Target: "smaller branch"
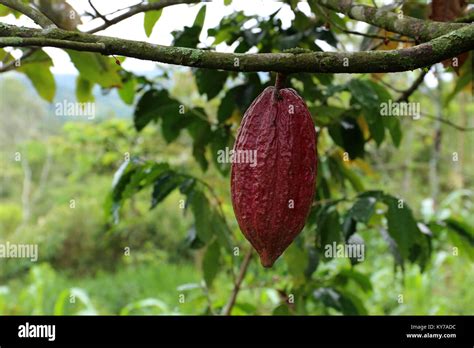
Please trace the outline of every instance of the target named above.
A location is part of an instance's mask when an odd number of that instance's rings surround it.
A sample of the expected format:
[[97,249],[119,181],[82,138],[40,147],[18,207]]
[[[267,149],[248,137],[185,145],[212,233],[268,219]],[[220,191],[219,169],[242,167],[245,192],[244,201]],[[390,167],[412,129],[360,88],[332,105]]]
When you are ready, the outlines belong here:
[[[58,47],[80,51],[100,52],[101,50],[105,49],[105,45],[102,43],[88,43],[84,42],[72,41],[57,39],[48,39],[48,45],[51,47]],[[9,37],[0,37],[0,47],[7,47],[9,46],[14,47],[18,46],[19,47],[25,46],[26,47],[41,47],[45,46],[44,43],[44,39],[39,37],[33,38]]]
[[156,10],[160,10],[166,7],[179,4],[185,4],[198,3],[203,0],[163,0],[159,2],[145,3],[141,3],[135,6],[129,7],[128,11],[116,17],[109,20],[105,20],[105,23],[99,26],[86,32],[92,34],[106,29],[111,26],[129,18],[137,14],[144,12]]
[[384,41],[388,40],[392,41],[408,43],[415,43],[415,40],[407,39],[402,39],[400,34],[398,37],[389,37],[375,34],[363,33],[358,31],[350,30],[347,29],[341,26],[337,23],[333,21],[330,20],[330,18],[324,10],[319,5],[317,6],[324,11],[321,12],[323,12],[326,18],[326,22],[328,22],[333,26],[339,30],[346,34],[351,34],[369,38],[378,39],[380,39]]
[[[395,32],[415,39],[421,41],[429,41],[435,38],[446,34],[452,31],[458,30],[467,24],[457,23],[438,22],[423,20],[404,15],[400,16],[396,13],[379,8],[378,9],[370,6],[360,5],[355,1],[347,0],[312,0],[316,3],[331,10],[342,13],[350,18],[370,24],[387,30],[391,32]],[[403,2],[397,2],[400,4]]]
[[469,132],[474,131],[474,127],[463,127],[456,124],[444,118],[426,114],[424,114],[423,112],[422,117],[438,121],[445,124],[450,126],[460,131],[467,132]]
[[234,288],[228,303],[227,304],[224,308],[222,312],[223,315],[230,315],[233,307],[234,307],[241,285],[246,273],[253,254],[253,250],[251,248],[248,253],[246,255],[241,265],[240,271],[234,286]]
[[56,26],[49,18],[39,11],[33,7],[25,4],[21,1],[11,0],[0,0],[0,4],[4,4],[3,5],[19,12],[25,15],[31,19],[37,24],[43,28],[47,29],[48,28],[55,28]]
[[[0,73],[1,73],[13,70],[16,68],[16,59],[13,59],[13,60],[7,63],[2,65],[0,68]],[[21,55],[20,59],[24,65],[28,61],[24,61],[39,49],[40,48],[32,48],[24,51],[22,57]],[[6,55],[5,58],[7,58],[11,55]]]
[[383,80],[383,79],[375,75],[372,76],[375,78],[375,79],[386,87],[397,93],[401,93],[400,94],[404,93],[404,90],[399,89],[388,83],[384,81]]
[[144,3],[144,1],[141,1],[141,2],[132,6],[123,7],[118,9],[114,10],[113,11],[106,14],[103,16],[108,17],[117,14],[117,13],[122,12],[126,10],[130,10],[132,7],[140,5]]
[[360,32],[341,28],[337,28],[343,31],[344,33],[349,34],[357,35],[369,38],[380,39],[385,41],[386,40],[398,42],[409,43],[415,43],[415,40],[403,39],[399,37],[386,37],[381,35],[365,33]]
[[88,2],[91,7],[97,16],[102,19],[105,23],[108,23],[109,21],[106,17],[97,10],[92,1],[93,0],[88,0]]
[[429,71],[429,69],[425,70],[423,70],[421,74],[419,76],[414,82],[411,87],[404,91],[400,97],[398,98],[397,102],[407,102],[410,97],[418,88],[423,82],[425,77]]

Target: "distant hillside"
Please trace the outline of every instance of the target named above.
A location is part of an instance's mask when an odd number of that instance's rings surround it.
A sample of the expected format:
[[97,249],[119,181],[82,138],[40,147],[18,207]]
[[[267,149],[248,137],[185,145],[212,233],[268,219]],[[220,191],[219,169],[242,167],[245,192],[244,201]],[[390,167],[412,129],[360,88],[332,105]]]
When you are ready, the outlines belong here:
[[[94,93],[96,105],[96,114],[97,119],[114,117],[127,118],[132,118],[134,107],[127,105],[120,99],[116,90],[112,90],[105,94],[104,95],[100,87],[96,86]],[[76,100],[75,94],[76,76],[72,75],[55,75],[56,87],[56,94],[54,102],[53,104],[44,103],[45,109],[50,109],[47,111],[54,111],[55,103],[64,101],[71,102],[75,102]],[[13,73],[7,73],[0,77],[0,79],[12,78],[21,81],[32,94],[37,95],[36,91],[27,77],[22,74],[11,72]]]

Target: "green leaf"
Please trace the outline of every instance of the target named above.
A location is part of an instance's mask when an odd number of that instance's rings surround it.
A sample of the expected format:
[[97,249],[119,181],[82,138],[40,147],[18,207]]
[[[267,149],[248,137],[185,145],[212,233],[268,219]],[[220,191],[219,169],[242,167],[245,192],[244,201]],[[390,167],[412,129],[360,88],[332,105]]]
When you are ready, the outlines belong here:
[[50,68],[53,64],[51,59],[44,51],[40,50],[34,53],[27,61],[23,62],[23,65],[18,68],[17,71],[25,74],[29,78],[37,92],[43,99],[49,102],[52,102],[54,98],[56,90],[56,86],[53,74],[51,73]]
[[84,79],[79,75],[76,79],[76,97],[78,101],[78,102],[82,103],[94,101],[94,96],[92,92],[93,90],[94,84],[89,81]]
[[472,63],[471,64],[473,57],[471,52],[465,64],[461,68],[460,75],[461,76],[457,78],[455,87],[451,93],[447,96],[444,102],[445,105],[449,104],[455,96],[473,81],[473,70]]
[[451,217],[444,220],[444,221],[447,227],[452,231],[456,233],[464,239],[465,239],[468,244],[472,247],[474,247],[474,231],[472,227],[468,225],[468,223],[459,217]]
[[199,37],[202,29],[202,27],[186,27],[181,31],[175,31],[172,33],[174,37],[173,46],[180,47],[195,48],[199,43]]
[[235,100],[237,104],[243,115],[251,104],[262,91],[264,89],[259,78],[258,74],[251,73],[247,75],[247,82],[244,84],[236,87],[236,96]]
[[375,205],[377,202],[376,198],[372,197],[362,197],[357,200],[352,207],[349,212],[352,218],[358,222],[367,223],[373,214],[375,210]]
[[0,17],[3,17],[8,15],[13,11],[10,8],[3,5],[0,5]]
[[148,91],[142,96],[137,105],[134,114],[134,125],[137,131],[141,131],[148,123],[158,118],[159,114],[156,109],[159,104],[167,97],[167,92],[153,89]]
[[363,315],[368,314],[360,299],[348,293],[338,290],[331,288],[320,288],[314,291],[313,295],[316,300],[320,301],[327,307],[333,308],[345,315]]
[[373,288],[369,277],[366,275],[362,273],[357,271],[353,268],[349,269],[344,269],[338,274],[336,278],[342,278],[344,282],[348,280],[352,280],[353,281],[365,292],[369,292],[373,290]]
[[185,178],[176,174],[175,172],[171,171],[167,171],[160,175],[154,183],[153,188],[152,196],[152,200],[150,209],[154,208],[168,196],[171,192],[182,184]]
[[327,124],[339,122],[340,117],[348,110],[342,108],[331,106],[313,106],[309,108],[311,113],[313,117],[318,123],[323,124]]
[[353,99],[355,99],[360,106],[375,109],[379,109],[379,99],[370,82],[366,80],[353,79],[349,81],[348,86],[351,93]]
[[226,95],[221,99],[217,114],[219,123],[223,123],[231,117],[233,113],[237,106],[236,103],[236,98],[237,90],[234,88],[228,91],[227,91]]
[[364,305],[362,300],[350,292],[340,289],[338,291],[340,295],[341,311],[345,315],[366,315],[368,314],[367,310]]
[[[206,156],[205,157],[206,146],[209,142],[212,135],[211,129],[209,123],[199,118],[195,117],[193,121],[187,125],[187,129],[189,133],[193,139],[193,155],[203,171],[206,171],[208,167],[208,162]],[[202,109],[196,108],[195,111],[205,115],[205,111]]]
[[370,81],[357,79],[353,79],[349,82],[348,87],[351,93],[353,101],[360,106],[367,121],[371,135],[377,144],[380,145],[384,139],[385,133],[384,127],[380,115],[380,99],[376,89],[375,89]]
[[145,12],[144,21],[144,27],[147,37],[150,37],[151,34],[155,25],[160,18],[162,14],[162,9],[155,11],[149,11]]
[[211,209],[207,198],[204,193],[198,190],[194,190],[190,198],[191,202],[191,207],[195,218],[195,222],[196,234],[199,239],[205,243],[209,241],[213,235],[213,232],[211,216]]
[[402,137],[402,133],[400,124],[400,120],[394,117],[382,117],[384,127],[388,129],[393,142],[396,147],[399,147],[401,142]]
[[272,315],[277,316],[287,316],[291,315],[291,314],[289,310],[288,304],[280,304],[273,310]]
[[[448,233],[449,238],[451,242],[454,247],[458,248],[458,253],[463,256],[466,255],[474,262],[474,231],[472,227],[463,219],[459,215],[454,217],[450,217],[443,221],[438,223],[439,229],[446,229]],[[430,225],[431,229],[433,227]]]
[[172,141],[177,135],[173,133],[173,128],[174,122],[178,122],[186,116],[180,113],[180,106],[179,102],[169,97],[167,90],[159,90],[153,89],[146,92],[140,99],[136,107],[134,114],[134,124],[137,131],[141,131],[146,125],[152,121],[158,121],[159,118],[163,118],[164,122],[164,135],[166,139]]
[[200,249],[205,246],[205,243],[198,238],[197,234],[196,229],[193,225],[188,232],[188,233],[184,242],[184,245],[188,248],[195,250]]
[[396,242],[390,235],[386,230],[385,228],[381,228],[379,231],[383,239],[387,244],[390,252],[394,258],[396,265],[400,266],[403,271],[404,268],[404,261],[397,244]]
[[284,253],[284,259],[287,265],[289,273],[295,277],[304,277],[306,269],[308,265],[308,256],[306,250],[303,249],[294,242],[290,246]]
[[121,88],[118,89],[118,93],[123,102],[129,105],[131,105],[134,103],[136,90],[136,79],[134,78],[130,78],[124,82]]
[[341,232],[341,226],[339,222],[339,214],[335,206],[329,206],[322,209],[318,215],[316,232],[320,243],[321,248],[324,252],[325,247],[335,242],[337,244],[341,241],[342,237]]
[[361,236],[357,234],[353,234],[346,240],[346,244],[348,248],[350,248],[356,252],[349,256],[350,261],[352,265],[355,265],[365,260],[365,242]]
[[214,164],[221,174],[225,175],[229,174],[231,163],[224,161],[222,154],[226,152],[226,148],[230,151],[233,147],[233,138],[229,127],[218,127],[213,133],[211,139],[211,149],[213,157]]
[[365,150],[364,151],[365,141],[362,132],[356,120],[351,117],[346,116],[336,124],[329,126],[328,129],[329,133],[336,144],[343,148],[344,150],[348,152],[350,158],[354,159],[358,157],[362,158],[364,156]]
[[225,222],[224,218],[218,213],[216,209],[212,209],[211,222],[214,233],[217,237],[217,240],[221,246],[225,248],[230,254],[234,245],[230,237],[231,236],[231,232]]
[[419,229],[410,209],[405,202],[403,202],[396,198],[391,196],[385,195],[383,198],[384,203],[389,207],[386,215],[388,226],[388,232],[397,244],[397,246],[403,259],[408,259],[410,254],[410,250],[413,246],[417,237],[415,237],[421,233]]
[[206,94],[208,100],[210,100],[217,96],[222,89],[228,77],[228,73],[223,71],[215,71],[207,69],[198,69],[195,73],[195,78],[199,93],[203,95]]
[[218,243],[215,241],[210,243],[205,252],[203,257],[202,266],[203,271],[204,279],[208,287],[211,287],[213,282],[215,278],[218,273],[220,265],[220,248]]
[[[389,130],[393,142],[396,147],[400,146],[402,135],[400,125],[400,120],[395,117],[381,117],[382,122],[384,127]],[[367,84],[376,92],[379,99],[379,105],[382,103],[387,103],[391,99],[391,95],[385,87],[372,81],[367,81]]]
[[154,308],[157,308],[153,313],[160,313],[166,313],[170,311],[166,303],[158,299],[154,298],[148,298],[127,304],[120,312],[120,316],[121,315],[125,316],[137,313],[134,311]]
[[204,4],[200,9],[195,18],[195,20],[193,24],[193,27],[198,27],[202,28],[204,24],[206,13],[206,7]]
[[115,59],[103,56],[96,53],[72,51],[73,50],[67,50],[72,62],[81,75],[82,78],[88,80],[93,83],[96,83],[105,88],[119,87],[123,84],[118,72],[121,68],[115,64]]
[[141,163],[135,160],[130,160],[123,163],[114,175],[111,192],[106,201],[105,207],[107,216],[111,213],[116,223],[119,219],[119,210],[125,200],[129,198],[146,187],[151,185],[160,175],[169,170],[169,165],[166,163],[155,163],[151,162]]

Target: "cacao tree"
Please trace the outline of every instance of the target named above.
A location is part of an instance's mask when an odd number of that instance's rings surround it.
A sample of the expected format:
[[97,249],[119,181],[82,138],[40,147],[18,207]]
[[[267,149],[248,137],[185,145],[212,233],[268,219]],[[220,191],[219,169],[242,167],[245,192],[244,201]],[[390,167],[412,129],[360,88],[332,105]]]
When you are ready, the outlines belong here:
[[[62,48],[78,72],[75,89],[77,102],[92,102],[96,86],[105,92],[116,91],[124,103],[133,107],[133,124],[136,136],[130,143],[147,136],[143,130],[156,127],[168,145],[184,138],[198,170],[190,170],[190,165],[161,156],[145,157],[140,153],[127,153],[117,164],[109,195],[103,200],[107,226],[117,225],[131,207],[133,199],[144,192],[149,198],[149,209],[160,209],[160,204],[173,192],[179,192],[182,199],[176,206],[195,220],[183,244],[200,255],[204,294],[211,294],[205,314],[255,313],[254,307],[238,300],[239,291],[248,284],[262,289],[272,288],[279,295],[279,305],[268,310],[277,315],[319,313],[368,314],[358,292],[370,292],[373,284],[364,268],[365,259],[388,252],[395,268],[402,273],[407,264],[417,264],[423,271],[431,262],[430,255],[441,236],[449,235],[473,257],[474,229],[454,215],[421,216],[407,198],[409,191],[386,192],[383,182],[364,178],[380,175],[390,179],[390,173],[377,173],[377,163],[383,162],[400,147],[412,123],[400,117],[383,116],[382,106],[404,105],[415,95],[429,73],[445,74],[457,81],[444,106],[472,84],[472,49],[474,45],[472,10],[465,1],[454,1],[447,11],[441,1],[395,1],[384,5],[382,1],[288,0],[277,2],[277,10],[269,15],[248,15],[245,11],[233,10],[220,18],[216,27],[205,27],[213,1],[185,0],[141,1],[116,13],[102,13],[98,1],[91,1],[84,13],[66,1],[0,0],[0,48],[1,72],[14,71],[26,75],[44,101],[53,102],[57,90],[51,69],[53,62],[44,47]],[[196,9],[193,24],[173,33],[173,43],[168,46],[107,36],[100,32],[143,13],[143,29],[148,37],[166,14],[165,8],[179,5]],[[168,87],[178,71],[169,64],[188,67],[187,84],[195,84],[199,95],[195,99],[179,96]],[[124,63],[132,58],[160,63],[156,79],[124,69]],[[467,125],[454,124],[447,117],[426,115],[427,122],[468,132]],[[217,277],[226,278],[226,303],[211,301]],[[237,164],[234,157],[240,150],[257,151],[256,166]],[[28,18],[35,22],[26,27],[1,21],[11,15],[18,19]],[[391,73],[404,74],[404,88],[393,86]],[[264,267],[274,266],[268,271],[252,260],[252,245],[259,252]],[[385,250],[370,248],[374,239],[384,241]],[[291,13],[291,24],[283,24],[283,12]],[[361,255],[346,256],[348,250],[363,250]],[[12,48],[19,49],[20,57],[12,55]],[[278,76],[287,78],[274,86]],[[232,0],[224,0],[225,6],[232,6]],[[347,284],[355,284],[356,292]]]

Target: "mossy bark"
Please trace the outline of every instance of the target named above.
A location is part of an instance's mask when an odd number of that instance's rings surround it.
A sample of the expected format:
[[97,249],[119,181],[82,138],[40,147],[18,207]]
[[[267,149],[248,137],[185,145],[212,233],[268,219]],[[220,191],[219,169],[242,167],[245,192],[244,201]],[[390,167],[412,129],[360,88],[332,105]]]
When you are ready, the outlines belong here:
[[[286,73],[306,72],[313,73],[379,73],[408,71],[428,66],[468,51],[474,49],[474,25],[461,25],[458,29],[438,37],[426,43],[405,49],[386,51],[342,52],[273,53],[247,54],[223,53],[207,50],[165,46],[136,41],[51,28],[43,30],[21,27],[0,23],[0,47],[53,47],[100,53],[106,55],[115,55],[191,67],[247,72],[264,71],[272,71]],[[417,33],[425,33],[423,37],[434,36],[449,29],[418,29]],[[372,22],[376,23],[384,15],[372,13]],[[392,25],[401,27],[398,21],[392,21]],[[320,0],[326,3],[339,1],[331,0]]]

